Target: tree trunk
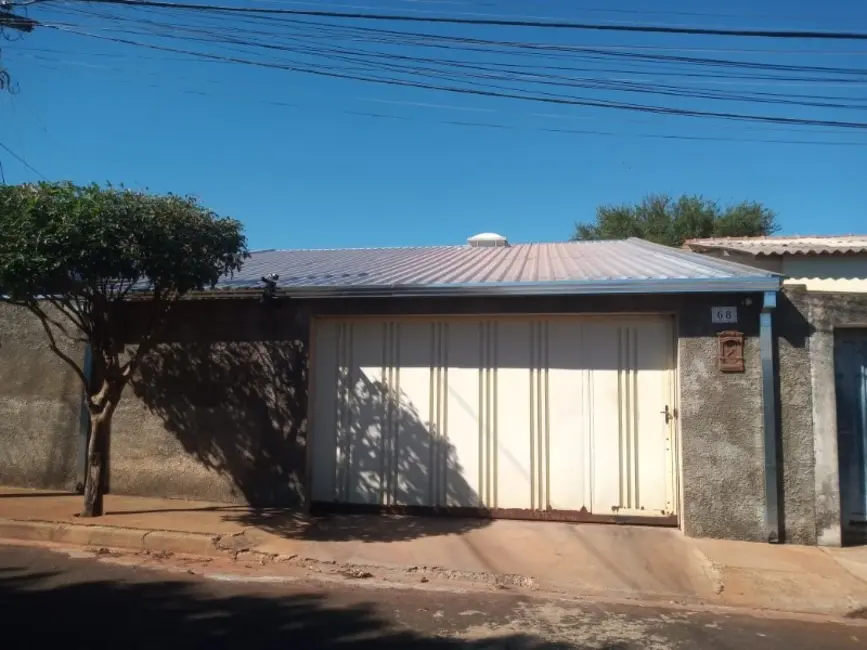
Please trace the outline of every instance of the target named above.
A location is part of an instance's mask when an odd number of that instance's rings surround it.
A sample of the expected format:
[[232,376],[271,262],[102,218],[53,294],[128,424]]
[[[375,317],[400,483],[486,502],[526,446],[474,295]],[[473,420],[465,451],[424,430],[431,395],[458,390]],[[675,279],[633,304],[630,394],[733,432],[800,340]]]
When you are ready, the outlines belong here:
[[96,517],[104,515],[103,498],[106,488],[106,468],[110,434],[111,418],[114,405],[109,405],[100,413],[91,414],[90,427],[90,437],[88,443],[86,480],[84,494],[84,508],[81,514],[82,517]]

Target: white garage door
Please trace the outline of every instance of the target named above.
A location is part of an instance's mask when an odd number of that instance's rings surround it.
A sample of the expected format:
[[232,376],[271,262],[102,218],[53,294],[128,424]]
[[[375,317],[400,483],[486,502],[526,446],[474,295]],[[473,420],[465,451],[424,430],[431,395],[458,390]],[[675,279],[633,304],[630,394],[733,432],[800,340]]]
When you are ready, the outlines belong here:
[[671,517],[675,510],[674,424],[664,413],[674,409],[674,338],[671,319],[652,316],[632,317],[560,317],[324,319],[315,322],[311,400],[312,492],[313,501],[371,505],[477,508],[514,515],[518,512],[618,516]]

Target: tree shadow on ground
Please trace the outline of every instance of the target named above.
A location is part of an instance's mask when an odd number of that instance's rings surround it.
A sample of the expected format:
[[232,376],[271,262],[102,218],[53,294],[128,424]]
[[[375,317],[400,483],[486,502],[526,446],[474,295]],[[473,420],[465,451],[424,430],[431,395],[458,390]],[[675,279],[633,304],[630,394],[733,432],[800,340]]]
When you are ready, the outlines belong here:
[[[487,525],[484,519],[348,516],[308,517],[306,509],[308,447],[307,424],[307,348],[298,340],[210,342],[187,341],[163,344],[145,357],[131,386],[135,394],[191,455],[206,468],[231,482],[239,500],[253,507],[242,512],[228,511],[224,517],[283,536],[322,540],[398,541],[433,535],[457,534]],[[421,505],[431,496],[441,505],[478,505],[478,498],[465,480],[452,446],[399,395],[354,365],[335,376],[334,391],[347,396],[332,421],[318,424],[319,444],[331,445],[331,468],[312,475],[315,499],[371,505],[390,503]]]
[[[3,613],[3,635],[15,647],[49,648],[53,647],[154,649],[171,647],[219,649],[255,648],[259,650],[295,648],[340,648],[344,650],[383,648],[430,650],[470,649],[555,650],[576,647],[521,634],[468,641],[443,637],[437,627],[426,633],[401,619],[398,624],[387,621],[372,603],[359,602],[358,597],[341,598],[341,605],[330,604],[324,595],[291,593],[273,588],[267,592],[244,585],[223,585],[215,596],[216,589],[191,580],[153,581],[142,573],[135,582],[111,579],[114,570],[100,568],[105,580],[77,582],[65,574],[29,574],[26,567],[3,569],[0,575],[0,609]],[[614,645],[595,650],[615,650],[626,646]]]

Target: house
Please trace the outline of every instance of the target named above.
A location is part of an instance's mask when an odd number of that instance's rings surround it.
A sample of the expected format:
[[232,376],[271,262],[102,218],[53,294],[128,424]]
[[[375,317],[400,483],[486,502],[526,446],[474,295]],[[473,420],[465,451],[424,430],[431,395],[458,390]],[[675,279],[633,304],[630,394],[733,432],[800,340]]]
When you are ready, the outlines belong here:
[[867,292],[867,235],[844,235],[840,236],[789,236],[710,238],[688,240],[684,246],[692,251],[754,266],[779,273],[786,276],[785,284],[805,286],[810,291]]
[[[149,356],[115,413],[109,480],[113,492],[309,508],[315,511],[392,512],[678,526],[688,535],[760,541],[840,544],[841,517],[834,432],[815,426],[813,393],[822,374],[811,364],[812,330],[807,292],[780,289],[784,278],[774,272],[639,240],[510,245],[504,237],[487,234],[457,246],[346,250],[259,251],[236,276],[178,306],[158,352]],[[0,352],[0,482],[68,490],[82,479],[81,454],[87,429],[78,425],[80,395],[61,364],[46,352],[38,324],[7,305],[0,310],[0,332],[11,332]],[[128,342],[135,345],[138,303],[126,307]],[[867,312],[867,302],[853,297],[848,315]],[[828,323],[841,316],[838,310],[823,316]],[[273,299],[262,291],[273,284]]]
[[716,258],[739,262],[785,275],[784,286],[808,292],[799,297],[800,313],[810,331],[809,360],[811,375],[817,466],[817,497],[834,512],[840,511],[841,530],[833,523],[821,533],[835,544],[842,540],[867,541],[867,367],[867,311],[863,308],[867,297],[867,235],[846,236],[804,237],[797,236],[695,239],[686,243],[686,249]]

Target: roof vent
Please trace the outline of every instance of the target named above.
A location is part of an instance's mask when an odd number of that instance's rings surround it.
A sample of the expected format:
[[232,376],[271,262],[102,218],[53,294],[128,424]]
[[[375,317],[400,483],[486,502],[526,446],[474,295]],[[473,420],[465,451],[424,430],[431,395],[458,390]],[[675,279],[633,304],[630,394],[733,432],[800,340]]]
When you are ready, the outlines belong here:
[[481,233],[471,237],[467,240],[470,247],[505,247],[509,246],[507,239],[501,235],[494,233]]

